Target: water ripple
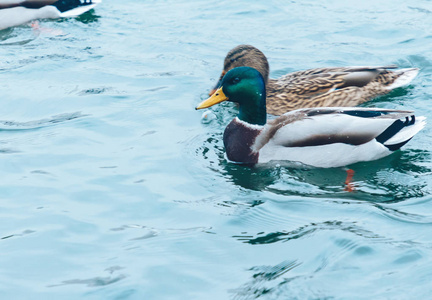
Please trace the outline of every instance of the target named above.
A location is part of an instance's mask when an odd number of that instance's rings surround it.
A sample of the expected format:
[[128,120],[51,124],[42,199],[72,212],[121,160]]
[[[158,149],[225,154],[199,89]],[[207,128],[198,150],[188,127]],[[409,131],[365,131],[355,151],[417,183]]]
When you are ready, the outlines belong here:
[[230,294],[234,295],[233,299],[250,299],[253,294],[255,296],[251,298],[258,298],[262,295],[265,295],[273,292],[277,289],[279,284],[284,281],[284,279],[276,280],[280,277],[302,264],[295,261],[285,261],[273,266],[256,266],[249,269],[252,273],[253,271],[252,280],[241,287],[236,289],[229,290]]
[[66,113],[53,116],[49,118],[42,119],[30,121],[21,122],[17,121],[10,121],[0,120],[0,131],[5,131],[26,130],[30,130],[42,128],[69,121],[89,116],[80,112],[75,112],[73,113]]
[[314,223],[306,225],[290,231],[285,231],[283,230],[278,232],[264,233],[259,233],[255,235],[238,235],[233,237],[242,242],[254,245],[270,244],[280,242],[287,242],[287,241],[299,239],[307,237],[313,234],[317,231],[330,231],[335,230],[348,232],[364,238],[372,239],[375,241],[387,241],[387,239],[360,227],[354,222],[344,222],[335,220],[333,221],[327,221],[320,223]]
[[381,160],[349,166],[354,171],[353,192],[345,191],[346,170],[342,168],[321,169],[277,163],[251,167],[227,163],[222,140],[224,128],[239,110],[228,101],[211,109],[216,118],[204,125],[193,106],[204,99],[220,74],[226,52],[238,44],[249,43],[261,49],[269,58],[272,79],[293,71],[329,66],[397,64],[404,68],[417,67],[421,70],[412,84],[363,105],[369,107],[409,109],[431,118],[432,72],[430,18],[430,0],[358,1],[354,4],[344,1],[249,1],[156,1],[125,1],[104,1],[95,10],[77,18],[39,21],[43,30],[34,30],[26,25],[0,32],[2,111],[0,153],[2,178],[0,240],[3,246],[0,277],[3,299],[82,299],[360,299],[429,299],[431,294],[432,262],[432,202],[431,126],[427,126],[399,152]]
[[121,275],[105,277],[97,277],[85,279],[74,279],[62,281],[60,284],[50,285],[47,287],[58,287],[66,285],[74,285],[78,284],[81,285],[85,285],[89,287],[101,287],[109,285],[116,283],[121,280],[125,279],[127,276],[122,274]]
[[382,211],[382,215],[389,218],[407,223],[416,224],[432,225],[432,216],[426,216],[417,214],[409,213],[393,208],[386,206],[375,204],[375,207]]

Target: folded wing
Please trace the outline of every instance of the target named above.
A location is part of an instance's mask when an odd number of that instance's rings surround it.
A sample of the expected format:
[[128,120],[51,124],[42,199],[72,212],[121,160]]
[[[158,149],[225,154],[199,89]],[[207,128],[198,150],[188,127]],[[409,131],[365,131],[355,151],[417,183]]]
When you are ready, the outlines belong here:
[[416,118],[413,112],[409,111],[381,109],[361,108],[315,108],[313,109],[302,109],[287,113],[279,118],[274,120],[272,125],[267,128],[263,138],[270,140],[276,145],[287,147],[300,147],[319,146],[337,143],[347,144],[357,146],[368,142],[374,139],[388,148],[392,151],[397,150],[407,142],[420,130],[425,126],[425,118],[421,117]]
[[319,68],[295,72],[282,77],[279,82],[279,87],[293,94],[305,97],[315,97],[318,95],[346,88],[357,87],[359,88],[364,87],[374,82],[382,88],[389,90],[402,86],[410,82],[418,74],[418,69],[413,68],[388,71],[397,68],[397,66],[391,65],[392,66],[368,67],[351,67]]
[[259,152],[259,162],[278,161],[292,161],[318,167],[332,167],[343,166],[362,161],[368,161],[381,158],[400,148],[425,126],[425,117],[414,117],[413,112],[408,111],[362,108],[315,108],[297,110],[285,114],[269,123],[257,138],[253,150]]

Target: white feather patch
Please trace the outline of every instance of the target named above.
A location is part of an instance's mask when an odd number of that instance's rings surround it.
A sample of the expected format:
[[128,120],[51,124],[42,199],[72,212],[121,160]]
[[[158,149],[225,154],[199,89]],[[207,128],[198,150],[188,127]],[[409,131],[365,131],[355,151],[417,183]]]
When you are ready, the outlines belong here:
[[[365,118],[357,117],[345,114],[325,114],[310,117],[287,124],[277,131],[271,140],[259,150],[259,163],[266,163],[272,161],[288,161],[297,162],[316,167],[339,167],[363,161],[372,161],[386,156],[392,153],[386,146],[380,143],[374,138],[384,131],[395,122],[396,118]],[[317,137],[322,139],[322,136],[330,136],[334,135],[352,137],[364,135],[373,139],[361,145],[354,145],[343,143],[335,143],[315,146],[289,147],[297,142],[301,145],[303,141]],[[409,140],[426,125],[425,117],[417,117],[415,124],[411,125],[405,127],[385,143],[387,145],[395,144]],[[341,110],[362,110],[358,108],[341,108]],[[330,108],[323,108],[323,110],[330,110]],[[380,109],[368,109],[372,111]]]
[[392,151],[374,139],[369,142],[359,146],[337,143],[319,146],[299,147],[284,147],[270,142],[260,150],[258,163],[266,163],[270,161],[282,161],[286,160],[294,162],[299,162],[310,166],[326,168],[333,167],[340,167],[363,161],[369,161],[378,159],[389,155]]
[[239,123],[248,128],[250,128],[256,130],[261,130],[265,127],[262,125],[257,125],[251,124],[241,120],[237,117],[235,117],[235,121]]
[[364,135],[377,136],[390,126],[395,120],[393,119],[383,119],[361,118],[343,114],[330,114],[307,118],[286,125],[276,132],[273,138],[273,142],[278,145],[286,145],[310,138],[310,137],[322,135],[344,135],[348,136],[359,135]]
[[401,143],[406,141],[410,139],[422,129],[425,127],[426,123],[426,118],[422,116],[418,117],[416,117],[416,120],[414,124],[403,128],[396,134],[385,142],[384,144],[387,145],[393,145]]
[[417,68],[405,68],[407,69],[402,69],[396,70],[393,72],[401,74],[394,82],[393,84],[389,85],[386,89],[390,90],[407,85],[418,75],[419,69]]

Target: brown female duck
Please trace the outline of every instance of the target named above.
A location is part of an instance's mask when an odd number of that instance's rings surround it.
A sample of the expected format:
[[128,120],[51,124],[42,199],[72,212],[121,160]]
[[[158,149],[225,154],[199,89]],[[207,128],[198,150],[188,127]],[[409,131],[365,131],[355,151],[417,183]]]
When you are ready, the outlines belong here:
[[228,71],[236,67],[245,66],[257,69],[262,75],[266,83],[267,105],[267,113],[274,115],[280,115],[286,112],[300,108],[321,107],[340,107],[355,106],[387,93],[393,89],[408,84],[418,73],[418,68],[397,69],[396,65],[377,67],[341,67],[319,68],[296,72],[285,75],[278,79],[269,79],[269,66],[266,56],[258,49],[250,45],[239,45],[228,52],[224,62],[224,69],[215,89],[209,92],[210,96],[220,84],[223,77]]

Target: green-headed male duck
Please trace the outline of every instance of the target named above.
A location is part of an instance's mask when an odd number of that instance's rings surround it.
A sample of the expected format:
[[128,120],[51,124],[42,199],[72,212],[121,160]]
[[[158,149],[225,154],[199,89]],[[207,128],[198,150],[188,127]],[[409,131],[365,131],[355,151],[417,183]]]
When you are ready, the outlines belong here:
[[203,109],[224,101],[238,102],[239,108],[238,116],[231,121],[224,131],[223,140],[228,160],[233,162],[250,164],[263,163],[271,161],[291,161],[317,167],[339,167],[348,165],[358,162],[375,160],[386,156],[399,149],[424,127],[426,122],[424,117],[416,117],[412,111],[407,111],[387,109],[328,107],[308,108],[300,109],[288,112],[277,118],[267,122],[266,106],[266,89],[265,80],[259,71],[250,67],[239,67],[228,71],[221,81],[220,86],[211,97],[198,105],[195,109]]

